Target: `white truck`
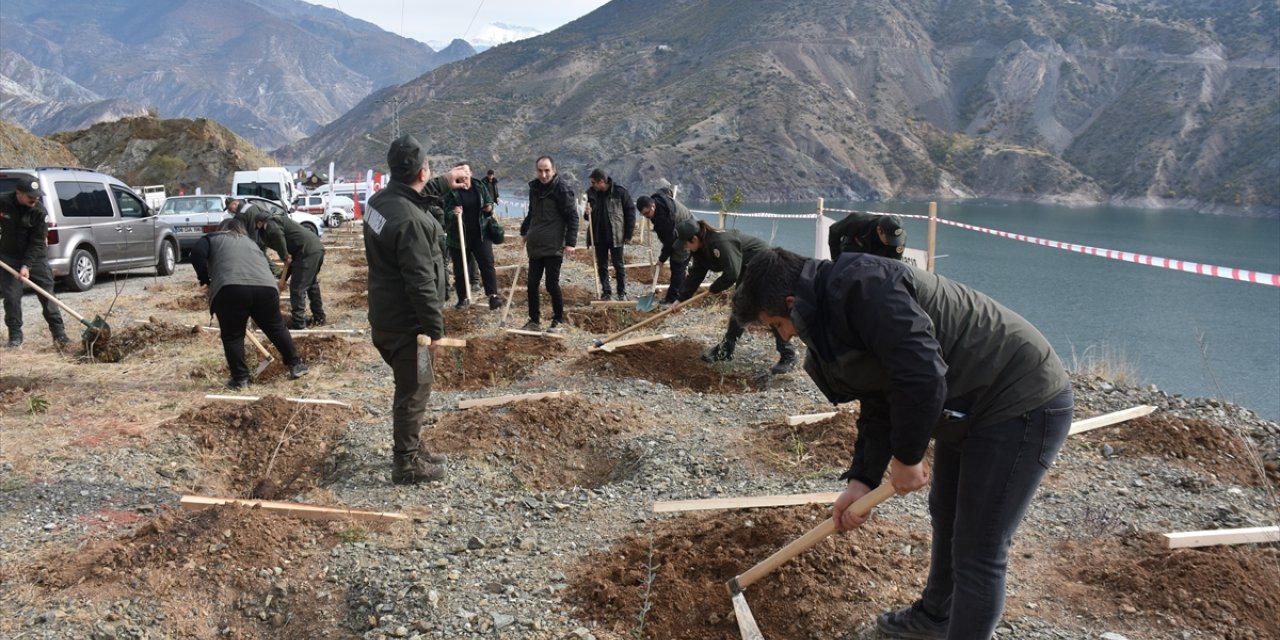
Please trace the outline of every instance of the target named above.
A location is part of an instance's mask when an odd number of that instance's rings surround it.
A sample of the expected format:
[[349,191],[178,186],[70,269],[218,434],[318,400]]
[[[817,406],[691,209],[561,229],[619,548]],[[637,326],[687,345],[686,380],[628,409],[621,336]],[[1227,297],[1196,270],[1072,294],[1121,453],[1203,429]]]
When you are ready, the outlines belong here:
[[236,196],[255,196],[279,202],[281,206],[287,210],[291,210],[291,204],[297,195],[296,188],[292,174],[283,167],[262,167],[251,171],[238,171],[234,173],[231,193]]
[[146,186],[131,186],[130,188],[139,196],[140,196],[150,209],[154,212],[159,210],[165,202],[167,197],[166,190],[164,185],[150,185]]

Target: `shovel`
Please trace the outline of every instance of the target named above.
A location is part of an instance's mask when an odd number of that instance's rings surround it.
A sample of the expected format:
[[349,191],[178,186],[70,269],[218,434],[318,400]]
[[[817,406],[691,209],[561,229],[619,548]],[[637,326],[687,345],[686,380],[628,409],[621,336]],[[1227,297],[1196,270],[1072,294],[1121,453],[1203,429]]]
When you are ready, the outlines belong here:
[[[425,376],[432,374],[431,359],[431,355],[428,347],[433,343],[432,339],[425,335],[417,335],[417,355],[418,375]],[[434,343],[442,347],[465,348],[467,343],[465,339],[449,338],[441,338],[434,341]]]
[[636,309],[641,312],[647,312],[651,311],[657,306],[658,280],[658,276],[661,265],[660,263],[655,263],[652,280],[653,287],[652,292],[637,299]]
[[264,372],[269,365],[274,361],[274,356],[265,347],[252,331],[246,327],[245,336],[255,347],[262,354],[263,358],[259,363],[255,371],[251,374],[251,378],[256,381],[259,375]]
[[105,319],[96,315],[93,321],[89,321],[68,306],[21,274],[0,260],[0,266],[16,278],[69,314],[83,324],[87,328],[82,335],[82,339],[87,342],[95,342],[102,344],[109,340],[111,335],[111,329]]
[[[674,307],[661,312],[610,335],[603,339],[594,341],[594,349],[598,349],[622,336],[658,320],[668,315],[676,309]],[[684,305],[689,305],[710,294],[710,290],[701,292],[685,301]]]
[[[776,552],[747,571],[729,580],[726,585],[732,597],[735,617],[738,623],[741,636],[744,640],[764,640],[742,591],[796,556],[806,551],[836,531],[835,521],[829,518],[822,523]],[[886,482],[853,503],[849,508],[859,515],[865,515],[873,508],[894,495],[895,491],[890,483]]]

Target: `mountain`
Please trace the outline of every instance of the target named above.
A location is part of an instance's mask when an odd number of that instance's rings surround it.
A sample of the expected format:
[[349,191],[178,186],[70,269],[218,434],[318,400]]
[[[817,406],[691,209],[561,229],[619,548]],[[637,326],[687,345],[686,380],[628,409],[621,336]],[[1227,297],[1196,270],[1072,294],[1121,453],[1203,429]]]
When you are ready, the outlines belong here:
[[0,167],[16,168],[42,166],[80,166],[79,160],[63,145],[34,135],[19,125],[0,118]]
[[440,52],[331,9],[293,0],[4,0],[0,7],[0,114],[39,132],[85,127],[93,121],[76,121],[68,110],[103,101],[114,101],[95,109],[102,117],[146,114],[146,104],[165,116],[212,117],[260,146],[271,148],[299,139],[348,111],[372,91],[411,79],[439,65],[473,55],[471,47],[460,40]]
[[222,125],[207,119],[162,119],[154,117],[137,117],[98,124],[84,130],[54,134],[48,139],[66,147],[81,160],[81,165],[113,175],[129,184],[165,184],[169,193],[176,193],[181,186],[190,194],[199,186],[209,193],[228,193],[235,171],[277,165],[275,161],[252,144]]
[[698,200],[720,188],[741,189],[749,199],[998,197],[1121,202],[1280,212],[1280,10],[1277,3],[1248,0],[853,0],[734,2],[727,0],[614,0],[588,15],[543,36],[502,45],[377,93],[309,138],[279,151],[286,158],[380,167],[393,124],[393,102],[399,102],[399,128],[421,135],[434,153],[532,178],[533,158],[547,152],[580,177],[598,165],[639,194],[664,177]]

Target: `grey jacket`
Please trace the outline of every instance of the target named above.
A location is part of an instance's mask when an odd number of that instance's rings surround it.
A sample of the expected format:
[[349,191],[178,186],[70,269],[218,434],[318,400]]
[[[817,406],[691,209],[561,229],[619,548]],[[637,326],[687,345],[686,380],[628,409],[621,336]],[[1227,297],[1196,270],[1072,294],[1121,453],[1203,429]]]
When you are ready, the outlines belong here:
[[258,246],[246,236],[225,231],[219,231],[204,235],[192,249],[190,259],[200,283],[209,286],[208,298],[211,306],[222,288],[229,285],[262,286],[277,291],[277,282],[273,276],[266,256]]

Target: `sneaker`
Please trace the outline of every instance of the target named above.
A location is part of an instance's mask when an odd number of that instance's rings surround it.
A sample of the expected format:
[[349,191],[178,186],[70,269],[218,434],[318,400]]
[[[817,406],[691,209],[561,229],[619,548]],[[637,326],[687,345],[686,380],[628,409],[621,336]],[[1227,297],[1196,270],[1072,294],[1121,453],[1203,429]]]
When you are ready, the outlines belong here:
[[489,310],[496,310],[502,306],[503,301],[501,297],[496,294],[489,296]]
[[615,299],[618,301],[625,301],[629,298],[628,297],[626,293],[621,292],[617,294]]
[[789,352],[783,354],[775,365],[770,368],[770,374],[775,375],[779,375],[789,373],[795,368],[796,362],[796,357],[794,353]]
[[295,380],[301,378],[309,373],[308,367],[303,362],[299,362],[289,366],[289,376],[291,380]]
[[547,329],[547,333],[564,333],[566,326],[562,321],[553,320]]
[[884,613],[877,617],[876,624],[878,630],[892,638],[915,640],[944,640],[949,626],[947,619],[939,622],[930,617],[922,610],[918,602],[906,607]]
[[64,333],[53,335],[53,340],[56,345],[60,347],[68,345],[71,343],[71,339]]
[[324,326],[326,323],[326,317],[322,315],[320,316],[314,316],[306,319],[306,324],[309,326]]
[[233,377],[228,379],[225,384],[225,387],[230,390],[241,390],[249,386],[250,382],[248,378],[237,378]]
[[701,356],[705,362],[718,362],[733,360],[733,347],[724,345],[726,343],[721,343],[714,346]]
[[542,330],[540,323],[536,321],[531,320],[522,327],[522,330],[526,331],[541,332]]
[[410,454],[412,455],[395,455],[391,477],[394,484],[404,485],[409,484],[418,484],[443,480],[446,476],[446,468],[440,464],[434,464],[427,461],[426,457]]
[[466,299],[460,299],[454,306],[454,308],[460,310],[465,308],[470,305],[470,300]]

